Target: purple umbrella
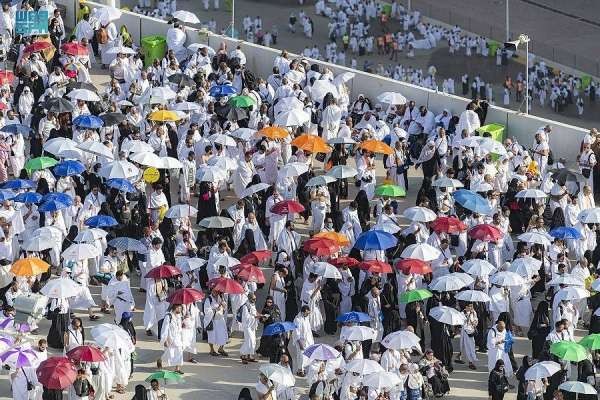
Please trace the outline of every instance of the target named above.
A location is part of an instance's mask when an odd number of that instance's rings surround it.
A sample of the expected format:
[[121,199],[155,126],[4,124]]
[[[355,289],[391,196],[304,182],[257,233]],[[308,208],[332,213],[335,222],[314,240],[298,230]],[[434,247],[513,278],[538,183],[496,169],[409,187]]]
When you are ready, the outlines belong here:
[[308,357],[310,361],[318,360],[322,361],[326,361],[335,359],[339,357],[340,353],[332,347],[328,345],[324,344],[314,344],[305,349],[304,356]]
[[14,344],[14,340],[12,337],[4,336],[0,336],[0,348],[5,349],[10,347]]
[[26,367],[34,366],[37,359],[37,356],[33,350],[29,348],[16,347],[5,352],[0,355],[0,359],[3,363],[8,365],[16,369]]
[[17,329],[17,332],[20,333],[27,333],[32,331],[31,326],[27,323],[20,323]]
[[12,326],[14,322],[14,318],[6,318],[0,322],[0,329],[7,329],[7,328]]

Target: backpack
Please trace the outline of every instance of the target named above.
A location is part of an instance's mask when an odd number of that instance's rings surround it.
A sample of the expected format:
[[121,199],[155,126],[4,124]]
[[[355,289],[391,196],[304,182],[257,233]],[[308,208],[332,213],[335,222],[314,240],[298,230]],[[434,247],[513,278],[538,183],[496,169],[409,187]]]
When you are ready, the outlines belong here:
[[101,26],[96,32],[96,37],[98,44],[106,44],[108,41],[108,33],[106,27]]
[[243,305],[239,307],[239,308],[236,312],[236,321],[240,323],[242,322],[243,316],[243,311],[246,306],[247,303],[244,303]]

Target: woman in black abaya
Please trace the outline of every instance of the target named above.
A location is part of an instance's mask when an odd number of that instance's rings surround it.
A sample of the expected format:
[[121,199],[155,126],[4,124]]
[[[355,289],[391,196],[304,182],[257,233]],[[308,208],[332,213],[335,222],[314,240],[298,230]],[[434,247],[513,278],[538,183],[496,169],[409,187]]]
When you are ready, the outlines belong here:
[[[281,322],[281,316],[280,311],[277,305],[275,305],[272,296],[266,296],[265,304],[261,312],[262,315],[267,315],[267,317],[261,317],[259,321],[263,324],[263,328],[275,322]],[[276,342],[278,338],[274,336],[265,336],[264,333],[260,340],[260,344],[256,352],[261,355],[267,357],[271,357],[276,349]]]
[[198,203],[197,224],[204,218],[218,215],[217,208],[215,193],[215,189],[212,182],[200,182],[199,187],[199,194]]
[[383,316],[383,325],[384,331],[383,336],[395,331],[400,330],[400,319],[398,311],[396,308],[397,306],[395,291],[392,285],[388,281],[384,286],[380,296],[381,307]]
[[534,314],[528,333],[528,337],[531,341],[532,345],[532,357],[537,359],[542,351],[547,337],[552,328],[548,303],[544,300],[539,303]]
[[370,219],[370,203],[365,190],[361,189],[357,194],[355,200],[359,221],[363,230],[364,231],[368,229],[367,226]]
[[[68,304],[66,300],[61,300],[53,299],[51,300],[48,312],[48,316],[51,320],[51,325],[48,332],[47,341],[49,348],[58,349],[62,350],[64,347],[64,342],[65,332],[67,331],[70,320],[69,315]],[[64,302],[64,305],[59,304],[59,302]]]
[[[407,303],[405,310],[406,316],[406,320],[407,324],[413,328],[415,334],[420,337],[420,342],[421,348],[425,348],[425,323],[426,321],[423,309],[424,306],[422,301],[415,302]],[[433,320],[438,324],[440,322]],[[433,328],[432,330],[432,336],[433,334]]]

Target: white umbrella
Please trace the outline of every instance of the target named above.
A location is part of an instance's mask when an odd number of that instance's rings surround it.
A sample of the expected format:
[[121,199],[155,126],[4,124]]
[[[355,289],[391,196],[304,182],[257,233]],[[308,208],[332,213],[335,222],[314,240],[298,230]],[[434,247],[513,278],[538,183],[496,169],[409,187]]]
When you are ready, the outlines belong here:
[[299,176],[308,171],[308,166],[306,163],[298,162],[292,162],[287,164],[286,164],[279,170],[278,175],[281,177],[295,177]]
[[62,152],[69,151],[77,151],[77,143],[71,139],[60,137],[54,138],[47,141],[43,146],[44,151],[59,157]]
[[209,57],[213,57],[216,53],[214,49],[211,47],[201,43],[192,43],[186,48],[189,50],[194,53],[201,49],[205,48],[207,49],[207,53]]
[[110,159],[115,159],[112,150],[107,147],[99,141],[93,141],[89,140],[91,141],[86,141],[79,144],[77,148],[85,152]]
[[372,227],[372,230],[381,230],[391,234],[395,234],[399,232],[402,228],[397,224],[392,222],[388,222],[382,221]]
[[130,162],[125,160],[117,160],[112,162],[111,162],[100,168],[99,175],[107,179],[117,178],[128,179],[133,179],[138,177],[140,173],[139,168]]
[[172,14],[173,17],[182,22],[190,24],[199,24],[200,22],[199,18],[193,13],[188,11],[182,10],[178,10],[173,13]]
[[166,211],[165,217],[174,219],[177,218],[183,218],[197,215],[198,210],[191,205],[181,204],[171,206],[167,212]]
[[200,258],[186,258],[180,257],[176,262],[176,266],[180,268],[184,272],[194,271],[198,269],[207,263],[207,260]]
[[44,295],[49,298],[67,298],[75,296],[80,292],[80,286],[76,282],[69,278],[62,277],[60,278],[50,280],[41,288],[40,292]]
[[441,254],[440,250],[426,243],[419,243],[410,245],[403,250],[401,254],[401,258],[415,258],[427,262],[432,261],[437,259]]
[[64,259],[76,261],[89,259],[90,258],[94,258],[100,255],[100,252],[97,247],[91,244],[87,243],[78,243],[70,246],[61,253],[61,255]]
[[491,138],[486,137],[482,137],[480,140],[479,147],[485,151],[491,153],[501,155],[506,155],[507,153],[506,149],[503,144]]
[[556,294],[555,301],[570,300],[579,300],[584,299],[590,296],[590,292],[584,288],[575,286],[571,286],[564,288],[560,289]]
[[347,341],[359,341],[370,340],[374,339],[377,335],[377,331],[371,327],[363,326],[351,326],[347,327],[343,327],[341,332],[340,339]]
[[216,182],[221,181],[226,179],[226,171],[216,166],[206,166],[197,170],[196,179],[199,182]]
[[489,302],[490,298],[485,292],[474,290],[465,290],[457,294],[456,299],[459,300],[469,302]]
[[257,183],[259,184],[252,185],[248,187],[241,193],[240,198],[244,198],[267,189],[271,186],[266,183]]
[[274,122],[277,125],[286,127],[299,126],[304,124],[310,121],[310,114],[301,109],[293,109],[291,110],[285,111],[277,115]]
[[233,257],[226,255],[225,255],[218,257],[215,261],[215,267],[224,266],[228,269],[229,269],[234,266],[240,264],[239,260]]
[[307,187],[309,187],[324,186],[328,184],[336,181],[337,180],[333,177],[326,175],[319,175],[321,176],[316,176],[310,179],[306,184]]
[[471,259],[466,261],[462,266],[461,264],[461,269],[468,274],[480,277],[486,277],[490,275],[496,268],[490,263],[486,260],[480,259]]
[[62,242],[64,234],[62,232],[59,228],[52,226],[44,226],[34,230],[31,236],[34,237],[48,237],[52,240],[57,240]]
[[516,273],[523,277],[529,278],[535,276],[533,275],[538,275],[542,262],[530,256],[517,258],[513,261],[508,269],[508,271]]
[[37,252],[49,249],[55,246],[51,237],[47,236],[33,236],[26,240],[23,245],[24,250],[33,252]]
[[373,360],[367,359],[354,359],[346,364],[345,369],[347,371],[358,374],[363,376],[372,374],[384,371],[383,370],[382,366],[377,362]]
[[597,395],[597,390],[591,385],[587,383],[576,381],[568,381],[559,385],[559,389],[569,392],[576,393],[576,400],[578,399],[578,394],[591,395]]
[[289,369],[278,364],[267,364],[259,366],[259,371],[264,375],[271,381],[275,383],[279,386],[288,387],[293,387],[295,384],[295,378]]
[[382,345],[389,349],[394,349],[398,350],[405,349],[411,349],[415,348],[420,349],[420,339],[417,335],[410,331],[405,330],[393,332],[384,337],[381,342]]
[[249,141],[252,140],[255,136],[257,131],[253,129],[247,128],[239,128],[234,131],[228,134],[232,137],[245,141]]
[[117,102],[117,105],[120,107],[130,107],[134,106],[134,104],[127,100],[121,100]]
[[118,326],[113,324],[103,323],[92,328],[90,333],[95,342],[100,346],[124,350],[127,352],[131,352],[135,350],[135,348],[127,332]]
[[116,54],[120,54],[133,55],[138,53],[130,47],[120,46],[116,46],[111,48],[105,53],[114,55]]
[[527,232],[518,236],[517,239],[522,242],[538,244],[548,247],[551,245],[550,236],[546,234],[538,232]]
[[236,147],[237,145],[233,137],[223,134],[219,133],[208,136],[209,141],[220,144],[227,147]]
[[161,157],[162,167],[164,169],[170,169],[170,170],[183,168],[183,164],[177,159],[173,157],[163,156],[165,157]]
[[231,158],[226,156],[221,156],[223,157],[213,157],[208,160],[207,164],[210,166],[215,166],[225,171],[232,171],[236,169],[237,169],[238,165],[237,161]]
[[154,150],[151,145],[146,142],[139,140],[128,140],[124,141],[121,147],[121,150],[127,153],[151,152],[155,151]]
[[335,77],[333,80],[333,84],[337,86],[341,84],[345,83],[351,80],[355,77],[355,73],[351,72],[343,72]]
[[521,286],[525,284],[525,280],[518,274],[513,272],[507,271],[502,271],[493,275],[490,280],[491,283],[501,286]]
[[130,160],[142,165],[150,167],[158,168],[162,168],[163,164],[162,160],[159,156],[152,152],[143,152],[139,153],[133,153],[128,156]]
[[403,216],[413,221],[422,222],[430,222],[436,220],[437,216],[433,211],[427,208],[418,206],[408,208],[403,211]]
[[358,171],[353,167],[344,165],[337,165],[332,168],[332,169],[328,171],[326,175],[331,176],[337,179],[344,179],[351,178],[357,175]]
[[596,207],[597,208],[592,208],[581,211],[578,216],[578,220],[584,223],[596,223],[596,224],[600,223],[600,208]]
[[95,16],[99,20],[102,25],[106,26],[112,21],[119,19],[123,13],[115,7],[108,6],[104,6],[104,7],[97,9]]
[[75,89],[68,93],[66,96],[72,99],[87,101],[94,102],[101,101],[101,98],[94,92],[88,89]]
[[547,284],[551,286],[564,285],[581,286],[582,287],[585,285],[583,281],[579,278],[573,275],[569,274],[562,274],[564,275],[559,275],[552,278],[552,280],[547,283]]
[[234,222],[231,218],[227,217],[219,216],[210,216],[212,217],[207,217],[201,220],[199,223],[200,226],[211,229],[219,229],[230,228],[234,226]]
[[304,109],[304,103],[299,100],[293,96],[284,98],[278,100],[274,107],[275,114],[278,114],[280,112],[286,111],[294,109]]
[[390,372],[383,371],[368,375],[364,377],[362,381],[364,386],[375,389],[388,388],[392,388],[397,385],[401,383],[400,379],[397,374]]
[[76,237],[75,236],[74,242],[80,243],[84,242],[85,243],[93,243],[96,241],[106,237],[108,232],[102,229],[96,228],[92,228],[80,231]]
[[356,144],[357,142],[351,138],[349,137],[335,137],[337,138],[333,138],[326,141],[328,142],[326,143],[334,145],[337,144]]
[[543,199],[547,198],[547,194],[542,191],[538,189],[525,189],[527,190],[522,190],[517,193],[515,197],[520,198],[542,199]]
[[162,87],[155,87],[149,88],[142,94],[138,100],[140,104],[152,102],[158,102],[156,103],[164,102],[165,104],[177,97],[177,93],[170,88],[160,86]]
[[469,274],[462,272],[455,272],[447,275],[445,276],[450,276],[455,277],[459,279],[465,283],[465,286],[469,286],[475,282],[474,278],[469,275]]
[[299,83],[305,78],[305,74],[303,72],[296,70],[289,70],[285,75],[286,78],[293,83]]
[[472,185],[470,189],[475,192],[487,192],[491,190],[493,190],[493,188],[489,183],[485,182],[480,182],[480,183],[473,185]]
[[326,262],[314,262],[310,268],[310,272],[311,272],[324,278],[338,279],[342,279],[341,273],[339,271],[336,267]]
[[463,325],[465,321],[465,317],[464,314],[456,310],[456,309],[445,306],[438,306],[430,309],[429,315],[436,320],[442,323],[450,325]]
[[458,180],[446,177],[443,177],[436,180],[432,183],[432,186],[437,187],[438,187],[461,188],[465,186]]
[[336,99],[339,95],[337,88],[330,82],[326,80],[316,80],[310,88],[310,93],[312,100],[321,103],[323,99],[327,93],[331,93]]
[[561,367],[559,363],[552,361],[543,361],[535,364],[526,370],[525,375],[525,380],[537,380],[549,377],[560,371]]
[[404,96],[399,93],[395,92],[382,92],[377,98],[377,100],[383,103],[385,103],[393,105],[399,105],[406,104],[407,100]]
[[198,111],[202,109],[202,108],[198,103],[183,101],[185,102],[180,102],[171,107],[172,110],[177,111],[182,111],[186,112],[193,111]]
[[450,274],[441,276],[433,280],[429,285],[429,289],[440,292],[456,291],[461,289],[467,285],[464,280],[457,276],[453,276]]

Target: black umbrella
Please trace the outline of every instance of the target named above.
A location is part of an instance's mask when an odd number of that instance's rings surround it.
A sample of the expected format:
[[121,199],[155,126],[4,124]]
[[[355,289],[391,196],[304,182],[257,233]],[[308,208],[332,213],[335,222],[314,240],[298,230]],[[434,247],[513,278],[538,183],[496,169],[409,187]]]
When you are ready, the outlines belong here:
[[187,75],[186,75],[182,73],[178,73],[171,75],[168,77],[168,81],[172,83],[177,84],[180,86],[196,86],[196,84],[194,80]]
[[115,112],[111,112],[99,116],[104,121],[104,125],[106,126],[110,126],[117,125],[123,122],[126,118],[124,114]]
[[578,171],[572,169],[566,168],[561,168],[552,173],[551,177],[561,185],[565,185],[567,181],[568,182],[579,182],[584,183],[588,180]]
[[84,82],[70,82],[67,86],[68,91],[76,89],[85,89],[90,90],[96,93],[98,92],[98,88],[94,85],[90,83]]
[[237,121],[242,120],[248,118],[248,114],[247,110],[240,108],[235,107],[231,107],[231,108],[227,114],[227,119],[231,121]]
[[73,112],[74,108],[73,104],[69,101],[63,98],[51,98],[44,101],[43,107],[49,112],[62,113],[69,112]]

